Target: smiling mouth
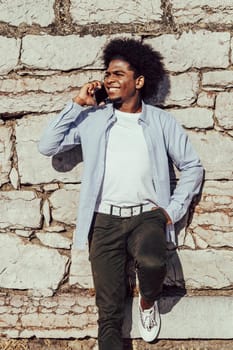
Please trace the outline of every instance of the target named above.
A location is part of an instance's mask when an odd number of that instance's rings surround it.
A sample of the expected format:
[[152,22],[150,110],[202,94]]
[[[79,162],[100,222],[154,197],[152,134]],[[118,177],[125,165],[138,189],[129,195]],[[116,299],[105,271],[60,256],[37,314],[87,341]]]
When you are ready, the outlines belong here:
[[122,104],[122,100],[121,96],[119,96],[120,87],[117,87],[113,86],[111,87],[107,87],[106,89],[109,96],[108,101],[113,103],[116,108],[120,106]]
[[119,88],[117,87],[109,87],[108,90],[110,92],[114,92],[119,91]]

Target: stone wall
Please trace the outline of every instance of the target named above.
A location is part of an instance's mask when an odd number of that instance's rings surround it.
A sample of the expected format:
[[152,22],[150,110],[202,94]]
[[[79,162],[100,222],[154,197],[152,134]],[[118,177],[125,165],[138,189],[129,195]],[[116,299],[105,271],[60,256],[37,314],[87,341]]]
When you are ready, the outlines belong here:
[[[231,0],[214,1],[210,0],[167,0],[116,1],[72,0],[2,0],[0,4],[0,175],[0,334],[13,338],[75,338],[96,337],[96,312],[91,274],[86,252],[72,255],[72,238],[76,216],[82,170],[81,150],[77,148],[69,154],[61,154],[52,159],[41,156],[37,150],[37,143],[42,131],[49,119],[59,112],[85,82],[91,79],[101,79],[103,72],[101,57],[102,48],[108,40],[119,35],[132,36],[150,44],[162,53],[170,79],[162,84],[156,103],[171,111],[186,130],[200,156],[205,169],[205,179],[200,200],[190,214],[188,227],[181,230],[178,236],[179,249],[170,246],[168,275],[166,279],[164,295],[161,301],[162,323],[160,338],[181,339],[190,338],[216,339],[233,338],[232,324],[233,288],[233,188],[232,184],[233,176],[233,39],[232,35],[233,13],[233,4]],[[138,338],[136,323],[136,289],[134,301],[129,301],[126,309],[131,310],[125,320],[124,337]]]

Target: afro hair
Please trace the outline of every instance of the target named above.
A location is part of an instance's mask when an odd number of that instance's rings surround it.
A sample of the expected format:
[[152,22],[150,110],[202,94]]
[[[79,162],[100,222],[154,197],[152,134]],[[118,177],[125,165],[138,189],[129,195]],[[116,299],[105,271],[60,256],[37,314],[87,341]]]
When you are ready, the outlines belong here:
[[145,79],[144,87],[141,90],[141,95],[143,99],[148,99],[156,95],[158,91],[159,85],[161,81],[164,77],[166,73],[162,61],[162,57],[159,52],[155,51],[150,45],[142,43],[137,40],[129,38],[117,38],[110,41],[105,47],[103,51],[103,60],[106,69],[112,60],[116,58],[120,58],[129,63],[136,76],[143,75]]

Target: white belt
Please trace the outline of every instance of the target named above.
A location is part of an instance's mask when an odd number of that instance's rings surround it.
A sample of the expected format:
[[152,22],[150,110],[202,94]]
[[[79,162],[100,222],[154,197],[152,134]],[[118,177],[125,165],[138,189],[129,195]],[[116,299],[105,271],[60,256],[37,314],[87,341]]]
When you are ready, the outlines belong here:
[[118,216],[121,217],[129,217],[133,216],[138,215],[144,212],[149,211],[150,211],[158,206],[157,205],[153,203],[142,204],[134,206],[124,206],[122,207],[108,204],[104,203],[101,203],[96,211],[99,213],[101,213]]

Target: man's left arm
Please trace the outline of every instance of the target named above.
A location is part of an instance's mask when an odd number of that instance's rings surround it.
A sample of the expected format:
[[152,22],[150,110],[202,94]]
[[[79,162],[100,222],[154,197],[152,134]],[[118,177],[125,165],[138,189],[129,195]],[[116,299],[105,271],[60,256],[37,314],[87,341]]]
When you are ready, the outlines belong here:
[[166,134],[165,135],[167,142],[167,147],[168,153],[177,168],[180,172],[180,177],[176,187],[171,197],[170,202],[166,210],[167,213],[171,219],[172,223],[179,221],[185,214],[194,196],[198,194],[200,190],[203,178],[203,168],[199,158],[183,128],[179,125],[172,116],[165,130]]

